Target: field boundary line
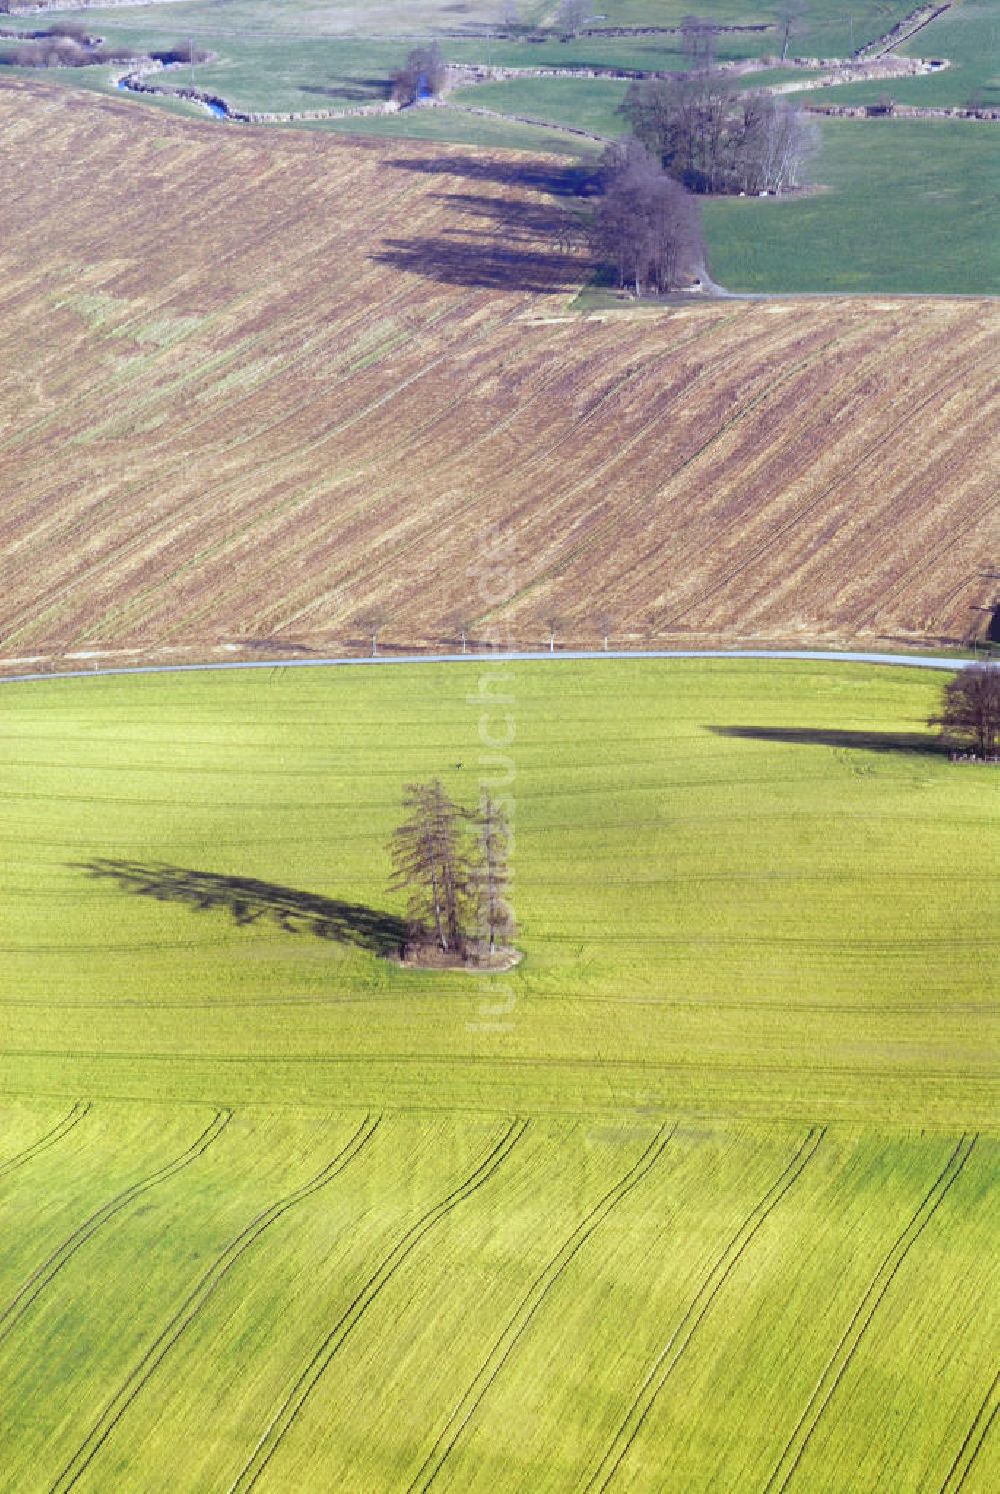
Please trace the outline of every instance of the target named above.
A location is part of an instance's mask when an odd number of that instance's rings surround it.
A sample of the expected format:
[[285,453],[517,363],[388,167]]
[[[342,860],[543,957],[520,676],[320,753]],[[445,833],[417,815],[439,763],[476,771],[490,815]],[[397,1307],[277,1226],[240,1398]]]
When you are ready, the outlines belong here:
[[584,1487],[587,1494],[592,1490],[606,1490],[616,1476],[663,1387],[725,1283],[772,1212],[798,1180],[817,1152],[826,1134],[826,1127],[812,1127],[782,1171],[745,1218],[710,1268],[677,1325],[655,1359],[600,1462]]
[[586,1242],[612,1212],[658,1163],[677,1130],[677,1122],[669,1129],[662,1125],[639,1157],[579,1222],[543,1268],[519,1303],[484,1361],[435,1440],[430,1451],[408,1487],[408,1494],[430,1488],[471,1421],[481,1403],[551,1290],[557,1283]]
[[11,1300],[0,1311],[0,1344],[7,1337],[22,1316],[80,1248],[107,1223],[144,1193],[166,1181],[192,1164],[218,1139],[234,1114],[230,1109],[219,1109],[208,1126],[186,1150],[170,1161],[120,1192],[94,1212],[66,1237],[29,1276]]
[[228,1243],[185,1298],[170,1320],[128,1373],[83,1441],[50,1487],[50,1494],[61,1494],[75,1485],[163,1360],[239,1260],[282,1215],[328,1184],[353,1161],[371,1140],[381,1123],[381,1117],[368,1114],[351,1137],[325,1166],[308,1181],[262,1210]]
[[[941,1487],[940,1494],[959,1494],[983,1446],[1000,1410],[1000,1371],[998,1371],[968,1431]],[[992,1401],[993,1405],[988,1417],[986,1415]]]
[[403,1234],[345,1310],[299,1376],[257,1443],[250,1457],[230,1487],[229,1494],[242,1494],[254,1486],[332,1360],[367,1309],[388,1284],[395,1273],[424,1237],[451,1212],[486,1183],[501,1168],[532,1124],[526,1118],[513,1120],[503,1136],[463,1182],[427,1211]]
[[92,1101],[76,1101],[68,1113],[52,1129],[26,1148],[0,1164],[0,1177],[28,1163],[41,1152],[63,1139],[90,1112]]
[[817,1427],[850,1364],[882,1301],[909,1252],[962,1172],[979,1136],[966,1133],[959,1140],[944,1167],[885,1256],[850,1319],[803,1410],[765,1487],[765,1494],[773,1490],[784,1491],[791,1483]]

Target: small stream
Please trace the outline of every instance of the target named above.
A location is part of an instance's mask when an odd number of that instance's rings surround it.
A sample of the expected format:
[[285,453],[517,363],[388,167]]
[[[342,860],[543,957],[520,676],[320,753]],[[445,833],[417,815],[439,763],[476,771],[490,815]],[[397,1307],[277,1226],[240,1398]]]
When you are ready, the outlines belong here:
[[161,97],[182,99],[201,104],[215,118],[224,120],[241,117],[232,113],[224,101],[216,97],[205,95],[193,89],[169,88],[158,87],[148,84],[142,75],[126,74],[115,80],[115,89],[142,95],[156,95]]

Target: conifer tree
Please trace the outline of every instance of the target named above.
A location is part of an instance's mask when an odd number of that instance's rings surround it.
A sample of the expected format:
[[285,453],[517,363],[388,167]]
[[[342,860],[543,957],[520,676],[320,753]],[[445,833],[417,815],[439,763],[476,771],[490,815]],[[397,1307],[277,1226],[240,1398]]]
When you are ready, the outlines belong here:
[[464,915],[469,894],[470,871],[461,841],[462,811],[450,798],[439,779],[423,784],[408,784],[404,790],[403,805],[409,816],[397,829],[390,844],[393,864],[392,888],[408,894],[407,916],[411,929],[416,937],[432,937],[443,953],[462,954],[465,947]]

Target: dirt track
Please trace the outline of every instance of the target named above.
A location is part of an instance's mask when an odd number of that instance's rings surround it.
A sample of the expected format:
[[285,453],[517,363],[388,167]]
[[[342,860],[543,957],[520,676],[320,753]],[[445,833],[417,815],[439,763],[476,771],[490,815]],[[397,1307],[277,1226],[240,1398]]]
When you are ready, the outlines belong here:
[[592,640],[597,612],[613,611],[616,635],[629,643],[959,640],[991,585],[979,575],[996,558],[996,307],[991,303],[873,299],[686,305],[655,315],[566,316],[564,308],[585,267],[553,250],[553,204],[541,193],[546,163],[411,144],[365,144],[194,124],[30,84],[0,92],[0,183],[8,222],[2,248],[1,545],[5,560],[0,652],[5,657],[114,649],[257,647],[261,638],[338,652],[364,610],[383,611],[396,644],[452,639],[459,616],[515,645],[535,641],[548,614],[564,616],[566,642]]

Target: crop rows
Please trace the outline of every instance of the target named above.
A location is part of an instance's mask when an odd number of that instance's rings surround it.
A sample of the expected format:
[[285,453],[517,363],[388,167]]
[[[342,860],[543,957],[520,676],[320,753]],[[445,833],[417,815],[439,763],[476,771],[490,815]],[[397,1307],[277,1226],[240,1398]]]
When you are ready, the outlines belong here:
[[[563,616],[567,639],[593,640],[597,611],[612,611],[621,638],[962,637],[985,596],[980,572],[991,563],[990,450],[996,434],[995,313],[987,303],[888,301],[708,304],[649,315],[568,315],[565,302],[589,268],[550,248],[559,210],[541,188],[552,165],[440,148],[217,130],[16,83],[0,99],[6,219],[0,476],[7,496],[0,537],[10,561],[3,616],[5,657],[127,650],[353,645],[362,610],[382,611],[390,642],[450,640],[457,619],[536,643],[546,614]],[[510,552],[502,591],[484,603],[477,570],[489,526],[500,523]],[[27,120],[38,172],[24,173],[16,161]]]
[[242,1256],[256,1245],[261,1236],[288,1211],[331,1183],[368,1144],[378,1127],[380,1118],[366,1117],[351,1138],[328,1163],[303,1185],[281,1197],[253,1218],[215,1259],[141,1358],[133,1367],[52,1485],[53,1494],[74,1487],[110,1434],[208,1300],[217,1290]]
[[[16,1341],[0,1349],[6,1448],[19,1490],[116,1487],[140,1476],[148,1488],[230,1487],[235,1492],[343,1481],[345,1486],[490,1488],[490,1460],[482,1452],[509,1415],[510,1396],[523,1397],[527,1420],[507,1474],[541,1488],[653,1487],[697,1458],[727,1457],[727,1478],[742,1487],[765,1487],[749,1470],[772,1460],[769,1489],[789,1486],[822,1418],[838,1437],[864,1435],[891,1462],[908,1385],[889,1389],[860,1351],[905,1303],[938,1290],[931,1228],[960,1240],[967,1221],[988,1231],[989,1198],[969,1179],[974,1137],[954,1144],[942,1169],[939,1141],[881,1144],[815,1126],[796,1142],[790,1130],[620,1124],[602,1130],[536,1120],[494,1122],[461,1140],[466,1163],[448,1159],[469,1120],[370,1116],[346,1129],[335,1155],[246,1221],[205,1266],[202,1211],[219,1207],[191,1188],[223,1137],[244,1129],[226,1164],[235,1186],[260,1139],[245,1115],[220,1113],[167,1176],[144,1172],[144,1181],[91,1212],[22,1283]],[[970,1470],[989,1478],[997,1382],[983,1395],[990,1312],[942,1371],[946,1324],[909,1346],[920,1415],[942,1408],[931,1448],[911,1454],[901,1486],[963,1487]],[[129,1365],[111,1331],[102,1352],[127,1366],[95,1419],[88,1367],[54,1347],[38,1378],[25,1374],[25,1356],[45,1331],[37,1285],[59,1299],[47,1307],[86,1328],[87,1289],[126,1297],[136,1284],[123,1274],[135,1236],[154,1231],[141,1257],[148,1312],[140,1349]],[[806,1400],[763,1379],[735,1397],[712,1393],[711,1365],[730,1355],[823,1366]],[[27,1471],[19,1450],[54,1375],[66,1410],[53,1441]],[[172,1249],[167,1217],[180,1204],[188,1263],[166,1296],[156,1258]],[[828,1414],[872,1372],[866,1428]],[[822,1217],[837,1197],[856,1218],[843,1234],[854,1259],[845,1275],[840,1245]],[[486,1289],[478,1257],[499,1219],[508,1238]],[[813,1318],[788,1317],[785,1296],[813,1299],[822,1282],[825,1303]],[[769,1170],[772,1178],[735,1228],[739,1174],[749,1199]],[[405,1181],[418,1157],[421,1189],[438,1198],[421,1207]],[[872,1217],[864,1191],[878,1176],[885,1218]],[[570,1408],[580,1377],[593,1376],[589,1407]],[[754,1398],[782,1395],[780,1414],[759,1414]],[[948,1294],[974,1305],[974,1283],[956,1281]],[[294,1122],[283,1143],[303,1166]],[[634,1369],[670,1322],[636,1385]],[[884,1424],[870,1393],[891,1401]]]

